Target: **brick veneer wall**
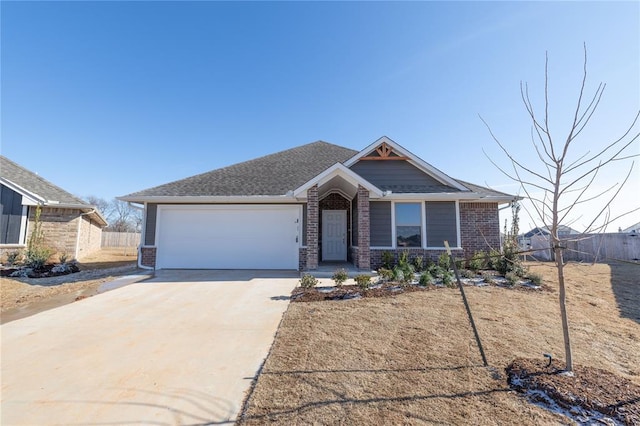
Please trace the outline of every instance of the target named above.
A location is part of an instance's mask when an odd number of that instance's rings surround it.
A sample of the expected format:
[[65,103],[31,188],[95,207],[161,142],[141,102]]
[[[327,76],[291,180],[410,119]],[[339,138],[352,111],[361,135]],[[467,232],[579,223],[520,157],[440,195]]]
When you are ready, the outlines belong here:
[[80,233],[78,241],[78,253],[76,256],[78,260],[101,249],[102,237],[102,228],[92,219],[85,215],[86,216],[81,216]]
[[144,266],[151,267],[155,268],[156,264],[156,255],[157,251],[156,247],[144,247],[144,245],[141,249],[141,264]]
[[358,222],[358,250],[356,260],[356,266],[360,269],[370,269],[370,226],[369,203],[369,191],[360,185],[358,187],[357,200]]
[[318,190],[318,186],[315,185],[307,190],[307,243],[306,270],[315,270],[318,266],[318,236],[319,213]]
[[307,248],[303,247],[299,248],[299,261],[298,270],[301,271],[305,270],[306,266],[307,258]]
[[[319,247],[318,251],[321,258],[322,248],[322,216],[321,212],[325,210],[346,210],[347,214],[347,241],[350,241],[349,236],[351,232],[351,203],[341,195],[336,193],[333,193],[319,201],[320,216],[318,233],[319,235],[318,241]],[[346,260],[351,260],[350,253],[351,252],[347,251],[348,259]]]
[[[80,219],[81,210],[77,209],[66,209],[60,208],[42,207],[40,215],[41,228],[44,239],[44,244],[54,250],[59,254],[66,254],[71,258],[77,258],[76,247],[78,231],[78,222]],[[35,220],[36,208],[29,208],[28,233],[26,237],[26,242],[28,242],[35,225]]]
[[499,250],[501,245],[500,240],[500,231],[498,203],[485,203],[461,202],[459,205],[460,209],[461,245],[464,250],[464,257],[471,257],[475,251],[483,250],[487,251],[491,249]]

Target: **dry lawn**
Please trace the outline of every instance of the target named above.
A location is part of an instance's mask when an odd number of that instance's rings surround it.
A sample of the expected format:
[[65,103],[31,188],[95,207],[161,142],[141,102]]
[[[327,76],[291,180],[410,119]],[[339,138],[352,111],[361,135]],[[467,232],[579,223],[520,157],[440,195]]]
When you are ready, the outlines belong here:
[[1,323],[22,317],[74,301],[77,296],[88,296],[96,293],[101,284],[110,281],[119,276],[132,273],[136,268],[136,250],[112,249],[104,249],[78,262],[80,272],[67,275],[44,278],[14,278],[2,277],[1,282],[1,300],[0,309],[2,313]]
[[[528,291],[491,287],[467,288],[467,293],[491,368],[484,369],[458,290],[450,289],[402,294],[392,298],[326,302],[292,303],[285,314],[273,347],[246,405],[243,423],[318,424],[562,424],[570,420],[531,404],[506,386],[504,367],[516,357],[542,358],[543,352],[562,357],[563,347],[556,291]],[[640,384],[640,266],[629,264],[570,265],[567,270],[568,300],[575,363],[607,369]],[[551,264],[532,264],[531,269],[542,274],[547,285],[557,288]]]

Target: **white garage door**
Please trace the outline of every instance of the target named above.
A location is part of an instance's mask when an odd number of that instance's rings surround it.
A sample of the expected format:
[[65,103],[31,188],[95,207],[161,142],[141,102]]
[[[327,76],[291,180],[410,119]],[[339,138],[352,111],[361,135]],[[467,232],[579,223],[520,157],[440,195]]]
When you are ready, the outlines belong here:
[[175,206],[159,206],[157,213],[157,268],[213,269],[298,269],[299,226],[301,221],[301,206],[255,206],[237,205],[215,206]]

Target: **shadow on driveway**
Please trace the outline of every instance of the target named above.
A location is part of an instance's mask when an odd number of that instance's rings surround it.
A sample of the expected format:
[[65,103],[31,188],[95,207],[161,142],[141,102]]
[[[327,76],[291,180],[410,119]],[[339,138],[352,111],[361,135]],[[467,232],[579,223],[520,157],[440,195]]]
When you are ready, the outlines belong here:
[[299,278],[299,272],[292,270],[202,270],[180,269],[163,269],[155,271],[153,278],[146,281],[151,283],[174,282],[210,282],[233,281],[249,281],[259,279],[282,279]]

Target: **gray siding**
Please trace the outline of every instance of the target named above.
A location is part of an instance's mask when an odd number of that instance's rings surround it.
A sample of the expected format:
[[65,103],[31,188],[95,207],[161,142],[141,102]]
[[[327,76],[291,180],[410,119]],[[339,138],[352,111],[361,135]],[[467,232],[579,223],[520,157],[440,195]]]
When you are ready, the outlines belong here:
[[392,234],[391,211],[391,202],[370,202],[370,246],[387,247],[392,246]]
[[360,161],[351,166],[351,170],[382,190],[390,190],[394,193],[410,193],[457,192],[457,189],[444,185],[432,177],[426,174],[408,162],[400,160],[387,160],[385,161]]
[[157,204],[147,204],[146,216],[146,220],[145,239],[144,244],[151,246],[155,245],[156,220],[157,216]]
[[15,244],[19,243],[20,237],[20,229],[22,218],[22,196],[18,193],[0,184],[0,213],[1,217],[0,224],[0,244]]
[[358,210],[357,206],[358,206],[357,202],[358,196],[357,198],[357,194],[352,201],[352,205],[351,210],[352,214],[351,219],[352,223],[351,230],[352,228],[351,239],[351,246],[358,246]]
[[426,234],[428,247],[444,247],[443,241],[448,240],[450,247],[458,247],[456,221],[456,213],[455,202],[450,202],[425,202],[426,210]]

